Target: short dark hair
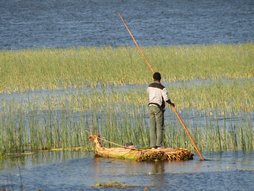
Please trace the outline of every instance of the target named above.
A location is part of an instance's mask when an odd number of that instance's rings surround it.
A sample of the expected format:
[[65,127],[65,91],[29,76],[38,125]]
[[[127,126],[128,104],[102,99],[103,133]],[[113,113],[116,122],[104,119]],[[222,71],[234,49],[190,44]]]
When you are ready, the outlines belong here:
[[153,75],[153,79],[156,80],[160,81],[161,79],[161,74],[159,72],[155,72]]

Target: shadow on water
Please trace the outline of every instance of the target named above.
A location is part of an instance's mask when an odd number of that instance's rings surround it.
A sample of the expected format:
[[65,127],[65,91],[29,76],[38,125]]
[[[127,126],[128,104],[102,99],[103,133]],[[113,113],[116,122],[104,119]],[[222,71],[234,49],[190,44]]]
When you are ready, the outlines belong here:
[[[214,190],[251,190],[254,185],[253,181],[254,175],[254,152],[247,153],[239,152],[204,153],[206,161],[200,161],[196,155],[193,160],[182,162],[140,162],[125,160],[120,160],[100,158],[94,158],[93,153],[71,152],[45,152],[17,158],[10,158],[0,162],[0,189],[5,190],[85,190],[99,190],[95,186],[99,183],[116,183],[130,185],[123,190],[142,190],[146,187],[149,190]],[[106,190],[114,190],[117,188],[108,188]]]

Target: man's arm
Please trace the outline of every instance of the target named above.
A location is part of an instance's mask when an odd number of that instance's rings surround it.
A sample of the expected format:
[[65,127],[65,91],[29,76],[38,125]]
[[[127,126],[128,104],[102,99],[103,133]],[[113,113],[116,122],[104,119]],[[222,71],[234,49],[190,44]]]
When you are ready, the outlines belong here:
[[166,102],[172,106],[173,107],[175,107],[175,104],[172,102],[171,101],[169,98]]
[[168,97],[166,88],[165,87],[162,91],[162,94],[164,101],[165,99],[167,103],[174,107],[175,107],[175,104],[172,102],[171,101]]

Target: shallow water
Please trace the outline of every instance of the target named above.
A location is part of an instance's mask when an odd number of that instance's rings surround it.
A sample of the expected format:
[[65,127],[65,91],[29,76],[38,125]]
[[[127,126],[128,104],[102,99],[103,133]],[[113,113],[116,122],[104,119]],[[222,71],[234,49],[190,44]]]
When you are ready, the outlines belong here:
[[[103,93],[124,92],[143,89],[145,91],[148,85],[140,84],[132,84],[105,86],[98,84],[97,87],[89,88],[90,87],[72,88],[65,88],[53,90],[40,90],[11,93],[12,94],[4,93],[0,93],[0,99],[3,105],[21,105],[25,108],[26,105],[39,105],[47,100],[56,99],[61,99],[65,100],[67,96],[77,96],[85,94],[89,95],[95,93]],[[254,123],[254,112],[231,112],[229,111],[225,112],[206,109],[205,111],[190,109],[188,110],[180,110],[178,111],[187,125],[194,128],[199,127],[205,127],[210,124],[213,126],[217,125],[230,127],[235,126],[248,126],[248,123]],[[22,120],[25,126],[29,126],[29,121],[31,117],[44,124],[46,118],[49,122],[48,115],[53,116],[53,119],[59,119],[67,113],[69,121],[74,122],[78,122],[86,118],[91,122],[93,117],[93,112],[68,112],[65,107],[62,111],[61,109],[47,110],[31,110],[30,108],[25,110],[22,115]],[[229,84],[237,82],[246,81],[254,82],[254,78],[247,78],[249,79],[228,80],[230,79],[212,80],[201,80],[179,81],[172,82],[169,84],[165,83],[166,86],[177,87],[185,87],[208,86],[218,83]],[[172,112],[168,108],[165,113],[166,120],[178,125],[178,120]],[[8,113],[3,112],[2,118],[8,118],[11,116],[13,120],[20,121],[20,113]],[[98,117],[102,120],[107,118],[104,110],[97,112]],[[141,113],[147,113],[147,107],[145,105],[139,108]],[[122,107],[123,105],[116,104],[115,107]],[[133,110],[133,105],[130,105],[130,110]],[[144,116],[142,117],[148,120],[148,116]],[[0,107],[0,112],[4,109]],[[55,124],[55,121],[51,122]]]
[[[239,152],[205,153],[206,161],[200,161],[197,155],[194,156],[194,160],[183,162],[165,162],[151,163],[99,158],[94,158],[93,153],[67,152],[44,152],[28,156],[5,160],[0,162],[0,188],[4,188],[8,190],[64,190],[99,190],[93,187],[98,183],[103,183],[116,182],[130,185],[134,187],[123,190],[143,190],[145,186],[150,190],[252,190],[254,186],[254,160],[253,162],[254,152],[248,153]],[[108,188],[100,190],[120,190],[118,189]]]
[[160,0],[155,1],[139,0],[109,0],[105,1],[97,0],[63,0],[59,1],[55,0],[7,0],[9,1],[0,0],[0,49],[16,49],[50,47],[106,46],[119,46],[134,45],[132,41],[118,16],[119,11],[123,15],[141,46],[163,45],[196,44],[230,43],[253,42],[254,38],[253,28],[254,24],[254,4],[253,0],[215,0],[211,1],[203,0],[180,0],[176,1]]
[[[76,95],[86,93],[86,94],[98,92],[102,93],[103,92],[107,93],[118,92],[125,92],[131,90],[138,90],[142,89],[145,91],[147,87],[147,84],[131,84],[113,85],[109,85],[105,86],[98,83],[96,87],[88,87],[72,88],[74,87],[63,88],[59,87],[58,89],[46,90],[48,89],[34,90],[30,90],[23,92],[4,93],[0,93],[0,100],[9,101],[25,102],[36,98],[38,102],[38,100],[44,100],[48,98],[62,97],[68,95]],[[204,80],[200,79],[180,81],[168,82],[162,82],[167,87],[184,87],[184,88],[188,87],[207,86],[221,83],[226,85],[230,84],[239,83],[246,81],[253,82],[254,84],[254,77],[250,78],[233,79],[222,79],[216,80],[208,79]]]

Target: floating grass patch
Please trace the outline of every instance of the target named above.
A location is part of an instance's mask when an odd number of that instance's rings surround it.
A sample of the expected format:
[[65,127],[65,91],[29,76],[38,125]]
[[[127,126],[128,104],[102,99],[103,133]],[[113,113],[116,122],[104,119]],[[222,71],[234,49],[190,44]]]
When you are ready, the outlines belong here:
[[142,187],[140,186],[130,185],[128,184],[116,182],[99,182],[95,184],[96,185],[91,187],[100,188],[117,188],[121,189],[128,188],[133,188]]

